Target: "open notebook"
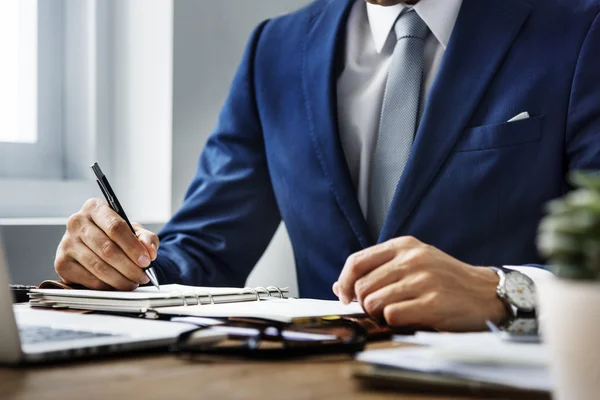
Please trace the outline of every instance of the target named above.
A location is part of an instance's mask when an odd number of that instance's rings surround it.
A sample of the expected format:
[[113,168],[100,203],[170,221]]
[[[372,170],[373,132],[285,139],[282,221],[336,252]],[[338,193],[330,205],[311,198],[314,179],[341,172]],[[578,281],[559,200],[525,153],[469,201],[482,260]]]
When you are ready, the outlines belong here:
[[38,289],[30,291],[30,306],[37,307],[70,308],[120,313],[124,312],[135,313],[144,313],[153,312],[158,314],[221,318],[236,317],[259,318],[283,322],[291,322],[300,318],[319,317],[337,315],[361,315],[365,313],[357,302],[346,306],[337,301],[331,301],[307,299],[288,299],[288,288],[267,287],[263,288],[229,288],[197,287],[177,285],[162,285],[160,291],[154,288],[144,287],[131,292],[52,289]]

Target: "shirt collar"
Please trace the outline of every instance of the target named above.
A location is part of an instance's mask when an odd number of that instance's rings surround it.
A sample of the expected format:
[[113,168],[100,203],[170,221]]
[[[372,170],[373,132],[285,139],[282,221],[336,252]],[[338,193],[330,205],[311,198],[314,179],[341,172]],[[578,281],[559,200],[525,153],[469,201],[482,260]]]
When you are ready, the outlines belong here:
[[377,52],[381,52],[393,27],[395,22],[404,9],[412,7],[428,26],[430,30],[445,50],[447,46],[458,15],[463,0],[422,0],[414,6],[409,6],[405,4],[401,4],[390,6],[381,6],[367,3],[367,14],[372,35]]

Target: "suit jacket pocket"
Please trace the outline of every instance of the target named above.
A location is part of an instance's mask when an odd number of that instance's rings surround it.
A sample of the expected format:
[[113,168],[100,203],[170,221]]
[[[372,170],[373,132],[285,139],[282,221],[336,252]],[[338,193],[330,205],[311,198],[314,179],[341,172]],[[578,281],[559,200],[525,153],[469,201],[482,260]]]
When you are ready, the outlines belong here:
[[455,147],[456,152],[474,151],[506,147],[539,141],[541,137],[542,129],[542,123],[544,116],[540,115],[526,119],[517,121],[475,127],[466,130]]

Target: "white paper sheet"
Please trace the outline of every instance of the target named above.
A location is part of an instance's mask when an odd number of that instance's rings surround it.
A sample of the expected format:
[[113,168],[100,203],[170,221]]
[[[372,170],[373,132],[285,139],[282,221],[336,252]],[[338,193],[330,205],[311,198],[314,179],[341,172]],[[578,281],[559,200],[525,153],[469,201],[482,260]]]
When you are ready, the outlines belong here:
[[546,367],[508,365],[502,364],[466,363],[453,361],[441,356],[433,347],[413,347],[407,348],[372,350],[361,353],[356,357],[360,361],[390,367],[414,371],[452,376],[481,382],[494,383],[516,388],[545,391],[551,391],[553,386],[549,371]]
[[394,336],[395,341],[430,346],[437,356],[453,361],[478,364],[488,364],[493,363],[497,364],[545,367],[549,365],[549,357],[545,345],[506,342],[501,340],[497,334],[491,332],[473,333],[446,333],[418,332],[413,336]]
[[161,314],[172,315],[180,315],[215,318],[237,317],[260,318],[276,321],[285,322],[290,322],[297,318],[302,318],[347,315],[364,314],[364,312],[359,304],[355,302],[348,305],[345,305],[338,301],[334,301],[307,299],[281,299],[273,298],[257,302],[248,302],[217,304],[207,306],[169,307],[165,307],[158,310]]
[[491,332],[471,333],[449,333],[427,332],[416,332],[415,335],[395,335],[393,340],[406,343],[424,345],[428,346],[453,344],[454,345],[462,344],[480,346],[497,344],[499,340],[495,334]]

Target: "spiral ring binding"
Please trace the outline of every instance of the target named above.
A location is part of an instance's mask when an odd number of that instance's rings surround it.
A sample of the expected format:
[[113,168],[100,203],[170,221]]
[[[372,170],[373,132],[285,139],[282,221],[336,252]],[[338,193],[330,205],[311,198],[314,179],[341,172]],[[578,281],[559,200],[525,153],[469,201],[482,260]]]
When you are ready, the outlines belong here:
[[196,299],[197,303],[196,305],[201,305],[200,297],[199,293],[195,292],[192,293],[193,295]]
[[270,291],[267,288],[263,287],[257,287],[253,288],[258,292],[258,291],[263,292],[269,297],[272,297],[272,295]]
[[278,287],[274,286],[270,286],[267,288],[269,291],[273,290],[278,292],[281,299],[282,298],[283,300],[284,296],[282,290]]
[[206,292],[197,292],[196,291],[197,295],[201,296],[200,295],[208,297],[211,304],[215,304],[212,293]]
[[244,293],[249,293],[247,292],[254,294],[256,296],[256,300],[259,301],[260,301],[260,296],[258,292],[258,291],[253,288],[247,287],[246,287],[242,290],[244,290]]
[[[192,305],[202,305],[201,299],[202,295],[208,297],[210,304],[216,304],[214,297],[214,295],[208,292],[171,292],[168,297],[176,297],[182,299],[182,305],[186,307]],[[284,298],[283,291],[279,287],[275,286],[270,286],[266,287],[258,287],[254,288],[248,287],[243,288],[243,294],[252,294],[256,297],[256,301],[261,301],[260,293],[266,294],[269,298],[274,297],[272,292],[277,292],[280,298]],[[196,299],[196,304],[190,304],[189,301],[194,298]]]
[[187,300],[185,293],[177,292],[173,292],[171,293],[175,296],[173,297],[178,297],[182,299],[183,305],[183,306],[188,307]]

